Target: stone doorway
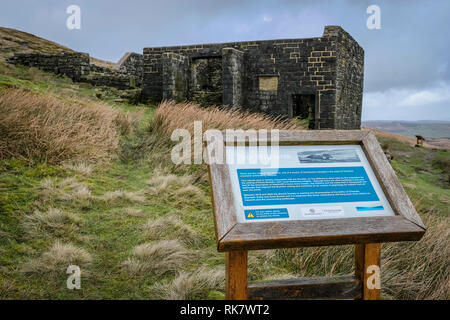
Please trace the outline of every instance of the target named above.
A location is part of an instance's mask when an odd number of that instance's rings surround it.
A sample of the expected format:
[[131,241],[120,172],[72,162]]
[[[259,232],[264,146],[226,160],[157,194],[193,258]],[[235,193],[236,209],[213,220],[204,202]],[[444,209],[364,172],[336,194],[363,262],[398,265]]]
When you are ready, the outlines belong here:
[[203,106],[222,105],[222,56],[215,56],[213,57],[209,57],[193,58],[190,68],[190,100],[194,101]]
[[292,118],[296,118],[300,121],[305,124],[308,129],[315,129],[315,116],[316,102],[316,98],[315,94],[292,94]]

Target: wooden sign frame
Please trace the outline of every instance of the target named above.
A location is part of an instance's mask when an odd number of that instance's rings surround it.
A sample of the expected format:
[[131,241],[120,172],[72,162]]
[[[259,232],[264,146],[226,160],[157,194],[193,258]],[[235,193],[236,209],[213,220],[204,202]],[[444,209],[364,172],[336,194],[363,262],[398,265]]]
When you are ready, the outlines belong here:
[[[311,130],[287,131],[279,130],[279,145],[360,145],[384,193],[395,214],[394,216],[307,220],[280,221],[245,223],[237,223],[231,180],[226,158],[224,164],[210,164],[209,169],[212,193],[217,249],[221,252],[227,252],[227,298],[245,299],[248,295],[246,265],[247,250],[355,244],[355,277],[351,281],[363,281],[365,276],[364,267],[369,261],[379,264],[380,242],[417,241],[424,235],[426,228],[420,218],[387,159],[375,136],[370,131],[350,130]],[[228,137],[224,134],[224,145],[248,144],[248,137],[243,133]],[[245,274],[245,281],[239,278],[237,273]],[[267,141],[269,146],[271,139],[270,134]],[[231,276],[230,271],[238,278]],[[240,269],[238,273],[231,271]]]

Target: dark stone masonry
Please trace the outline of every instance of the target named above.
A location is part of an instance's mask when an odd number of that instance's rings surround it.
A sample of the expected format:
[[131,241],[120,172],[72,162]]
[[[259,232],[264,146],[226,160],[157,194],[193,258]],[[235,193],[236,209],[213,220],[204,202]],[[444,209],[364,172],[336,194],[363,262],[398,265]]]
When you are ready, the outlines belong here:
[[51,55],[39,53],[25,54],[15,54],[8,62],[36,67],[45,71],[65,75],[76,81],[88,82],[94,85],[114,87],[120,89],[142,88],[142,98],[150,98],[155,101],[172,99],[178,101],[190,100],[205,105],[222,105],[230,107],[242,107],[251,111],[289,118],[297,117],[308,123],[309,129],[359,129],[361,124],[361,112],[362,104],[364,51],[352,37],[339,26],[326,26],[322,37],[208,44],[166,47],[144,48],[143,55],[127,52],[113,68],[101,67],[90,63],[89,54],[77,52]]
[[68,76],[74,81],[81,81],[81,79],[89,73],[90,67],[90,60],[89,55],[84,53],[75,52],[73,53],[49,54],[45,53],[17,53],[12,57],[7,60],[9,63],[25,65],[26,66],[35,67],[44,71]]
[[142,87],[143,56],[136,53],[128,53],[112,68],[103,67],[91,64],[89,54],[77,52],[71,52],[69,53],[54,54],[38,53],[17,53],[12,57],[8,59],[8,62],[38,68],[45,71],[66,76],[77,82],[87,82],[97,86],[105,86],[114,87],[122,90]]
[[339,26],[326,26],[322,37],[303,39],[289,39],[192,45],[168,47],[144,48],[143,95],[158,100],[167,99],[196,101],[204,105],[216,105],[239,106],[257,112],[263,112],[271,115],[287,117],[298,117],[308,122],[311,129],[360,129],[363,86],[364,51],[352,37]]

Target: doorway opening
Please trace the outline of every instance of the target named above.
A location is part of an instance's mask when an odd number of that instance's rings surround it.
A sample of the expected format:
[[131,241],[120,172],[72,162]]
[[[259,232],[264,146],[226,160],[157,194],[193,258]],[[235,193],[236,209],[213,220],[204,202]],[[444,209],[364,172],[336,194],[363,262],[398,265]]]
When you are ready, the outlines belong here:
[[315,105],[316,103],[315,94],[292,94],[292,112],[293,118],[295,118],[309,129],[315,129]]
[[222,56],[212,56],[210,57],[193,58],[190,68],[190,100],[198,103],[203,106],[222,105]]

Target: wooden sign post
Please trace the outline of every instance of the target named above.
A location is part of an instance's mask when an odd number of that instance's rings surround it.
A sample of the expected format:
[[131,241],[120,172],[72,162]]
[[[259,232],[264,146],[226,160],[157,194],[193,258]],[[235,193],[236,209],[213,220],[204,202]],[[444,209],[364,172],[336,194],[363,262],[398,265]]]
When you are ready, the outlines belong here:
[[[382,242],[417,241],[422,237],[426,229],[390,165],[374,135],[365,131],[318,130],[314,131],[281,131],[276,135],[270,135],[267,140],[268,146],[276,140],[280,147],[268,147],[278,157],[277,166],[264,167],[256,163],[247,164],[229,160],[236,155],[253,155],[260,148],[249,142],[249,137],[244,131],[230,136],[224,134],[224,162],[209,164],[218,252],[226,252],[226,299],[380,299],[380,248]],[[247,251],[251,250],[355,244],[355,274],[347,276],[291,279],[251,284],[247,284]],[[212,159],[211,143],[207,141],[208,155]]]

